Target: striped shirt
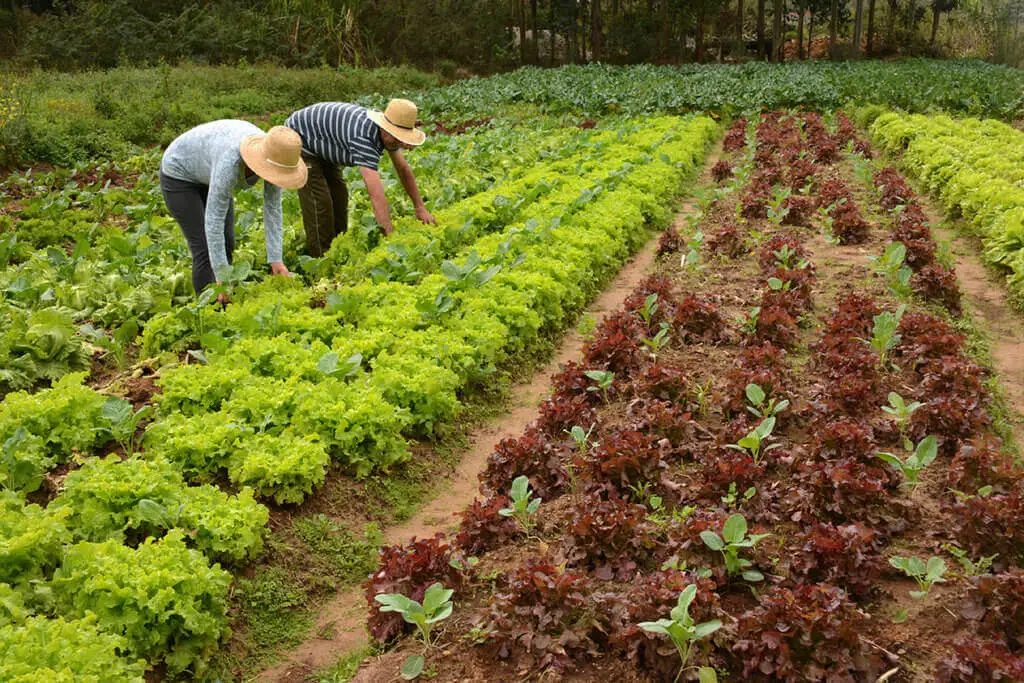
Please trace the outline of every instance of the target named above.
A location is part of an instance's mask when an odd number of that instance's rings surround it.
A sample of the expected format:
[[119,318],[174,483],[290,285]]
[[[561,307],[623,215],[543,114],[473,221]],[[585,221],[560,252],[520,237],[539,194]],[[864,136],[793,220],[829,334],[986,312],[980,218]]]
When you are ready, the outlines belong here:
[[302,139],[304,152],[340,166],[357,166],[377,170],[384,147],[380,137],[378,125],[368,118],[366,108],[354,104],[335,102],[322,102],[293,112],[285,122],[286,126],[298,132]]

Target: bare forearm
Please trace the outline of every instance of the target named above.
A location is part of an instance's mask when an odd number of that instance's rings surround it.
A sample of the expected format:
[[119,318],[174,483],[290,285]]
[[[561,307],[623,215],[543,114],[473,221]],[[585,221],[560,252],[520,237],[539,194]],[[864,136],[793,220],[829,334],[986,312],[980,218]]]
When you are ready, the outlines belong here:
[[409,166],[407,165],[398,169],[399,178],[407,194],[413,202],[414,207],[419,208],[425,206],[418,189],[414,174]]

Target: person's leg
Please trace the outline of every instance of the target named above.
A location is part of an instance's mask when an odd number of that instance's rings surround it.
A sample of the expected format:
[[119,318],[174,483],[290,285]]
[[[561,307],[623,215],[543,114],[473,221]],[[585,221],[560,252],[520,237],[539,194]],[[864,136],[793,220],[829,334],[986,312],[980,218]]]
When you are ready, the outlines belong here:
[[348,191],[340,167],[332,165],[325,165],[324,170],[325,176],[332,198],[334,218],[333,223],[333,238],[346,232],[348,227]]
[[170,214],[178,222],[192,256],[192,282],[197,295],[207,285],[215,280],[210,262],[205,233],[205,199],[208,187],[172,178],[161,173],[160,178],[161,190]]
[[332,196],[324,172],[329,163],[305,153],[301,155],[309,170],[306,184],[298,192],[306,239],[307,254],[312,257],[321,257],[331,245],[334,229],[334,210]]
[[228,209],[225,217],[224,232],[225,246],[227,258],[229,263],[233,263],[233,252],[235,245],[234,220],[234,204],[232,199],[228,205]]

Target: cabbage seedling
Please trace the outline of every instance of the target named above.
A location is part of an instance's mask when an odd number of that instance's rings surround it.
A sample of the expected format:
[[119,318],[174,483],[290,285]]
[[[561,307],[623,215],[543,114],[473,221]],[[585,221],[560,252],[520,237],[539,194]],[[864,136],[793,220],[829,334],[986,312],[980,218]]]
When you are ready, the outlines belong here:
[[[913,401],[908,404],[897,392],[889,392],[888,397],[889,406],[881,406],[882,410],[892,416],[895,420],[900,433],[904,434],[913,413],[923,405],[921,402]],[[910,447],[905,446],[908,451]]]
[[[435,624],[446,619],[451,615],[453,608],[451,600],[454,590],[445,588],[441,583],[433,583],[425,592],[422,604],[401,594],[377,594],[374,600],[381,605],[380,612],[398,612],[406,622],[415,625],[426,650],[433,646],[432,629]],[[422,673],[425,662],[423,655],[413,655],[406,659],[401,670],[401,677],[406,680],[413,680]]]
[[748,412],[760,418],[774,417],[784,410],[789,407],[790,403],[787,399],[778,402],[775,398],[768,400],[765,392],[758,384],[750,383],[745,387],[745,394],[751,405],[747,407]]
[[927,564],[923,559],[916,557],[910,557],[894,556],[889,559],[890,565],[899,570],[916,581],[921,590],[909,592],[912,598],[919,599],[928,595],[934,583],[945,582],[944,574],[948,570],[945,561],[937,556],[933,556],[927,560]]
[[749,454],[756,464],[760,461],[761,456],[771,450],[777,448],[782,444],[767,444],[767,440],[771,435],[777,419],[773,416],[766,418],[753,430],[735,444],[727,444],[726,447]]
[[541,503],[541,499],[533,498],[529,486],[529,479],[524,475],[520,475],[514,480],[510,491],[511,507],[498,510],[501,516],[514,518],[520,525],[526,534],[530,536],[533,526],[533,517]]
[[676,648],[681,661],[681,667],[674,680],[678,681],[688,668],[697,669],[699,683],[713,683],[718,680],[714,669],[710,667],[687,667],[692,646],[695,641],[708,637],[722,626],[721,621],[716,619],[697,624],[689,614],[689,608],[696,595],[696,585],[691,584],[680,593],[676,606],[670,611],[670,618],[651,622],[641,622],[637,625],[643,630],[668,636]]
[[913,453],[903,460],[891,453],[885,452],[880,452],[875,455],[903,475],[905,481],[904,485],[908,486],[912,491],[917,485],[921,471],[935,460],[937,453],[937,442],[935,437],[930,435],[918,443]]
[[608,399],[608,394],[614,381],[615,375],[613,372],[600,370],[589,370],[584,373],[586,377],[596,382],[596,386],[587,387],[587,391],[596,392],[601,392],[603,398],[607,403]]
[[728,576],[740,574],[746,581],[757,582],[761,581],[765,578],[759,571],[750,569],[752,562],[738,555],[743,548],[750,548],[771,534],[753,534],[747,537],[747,522],[741,514],[735,513],[729,517],[723,525],[722,536],[712,531],[707,530],[700,532],[700,537],[706,546],[712,550],[722,552]]

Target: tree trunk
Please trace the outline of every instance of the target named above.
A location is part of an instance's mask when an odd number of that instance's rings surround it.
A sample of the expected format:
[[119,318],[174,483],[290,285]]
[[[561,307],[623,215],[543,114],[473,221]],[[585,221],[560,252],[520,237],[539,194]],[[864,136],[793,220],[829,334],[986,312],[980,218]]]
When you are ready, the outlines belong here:
[[804,45],[803,39],[804,35],[805,12],[803,7],[798,6],[799,17],[798,20],[797,39],[798,51],[798,58],[801,60],[805,60]]
[[873,56],[874,52],[874,25],[876,0],[869,0],[867,35],[867,41],[866,48],[868,57]]
[[933,18],[930,42],[931,47],[935,45],[941,12],[937,8],[934,3],[932,6]]
[[762,59],[766,56],[765,27],[765,8],[766,0],[758,0],[757,13],[757,25],[756,29],[757,51],[758,58]]
[[906,28],[912,33],[913,33],[917,23],[916,14],[916,0],[909,0],[907,17],[906,22]]
[[813,59],[813,54],[812,50],[813,42],[814,20],[815,15],[813,11],[809,11],[807,31],[807,41],[806,54],[808,59]]
[[539,31],[537,18],[538,12],[538,0],[531,0],[530,7],[530,21],[533,38],[532,45],[532,63],[536,65],[540,64],[539,47]]
[[737,0],[737,17],[736,30],[737,50],[738,54],[745,54],[745,46],[743,34],[744,6],[744,0]]
[[660,5],[660,22],[661,26],[660,47],[660,56],[665,57],[669,56],[669,41],[670,35],[669,28],[669,0],[661,0]]
[[773,5],[773,22],[772,45],[772,62],[778,62],[782,61],[783,38],[783,12],[784,0],[774,0]]
[[895,38],[895,29],[898,6],[898,0],[888,0],[888,10],[885,44],[891,48]]
[[591,46],[591,61],[600,61],[603,56],[602,20],[600,6],[600,0],[590,0],[591,8],[591,36],[590,40]]
[[698,63],[702,63],[704,58],[704,27],[705,19],[702,9],[699,9],[696,17],[695,38],[695,61]]
[[861,43],[863,23],[863,0],[856,0],[855,5],[854,30],[853,37],[853,54],[857,57],[861,56]]
[[831,0],[830,7],[830,16],[829,39],[828,43],[829,47],[830,59],[833,55],[837,39],[838,19],[838,0]]

